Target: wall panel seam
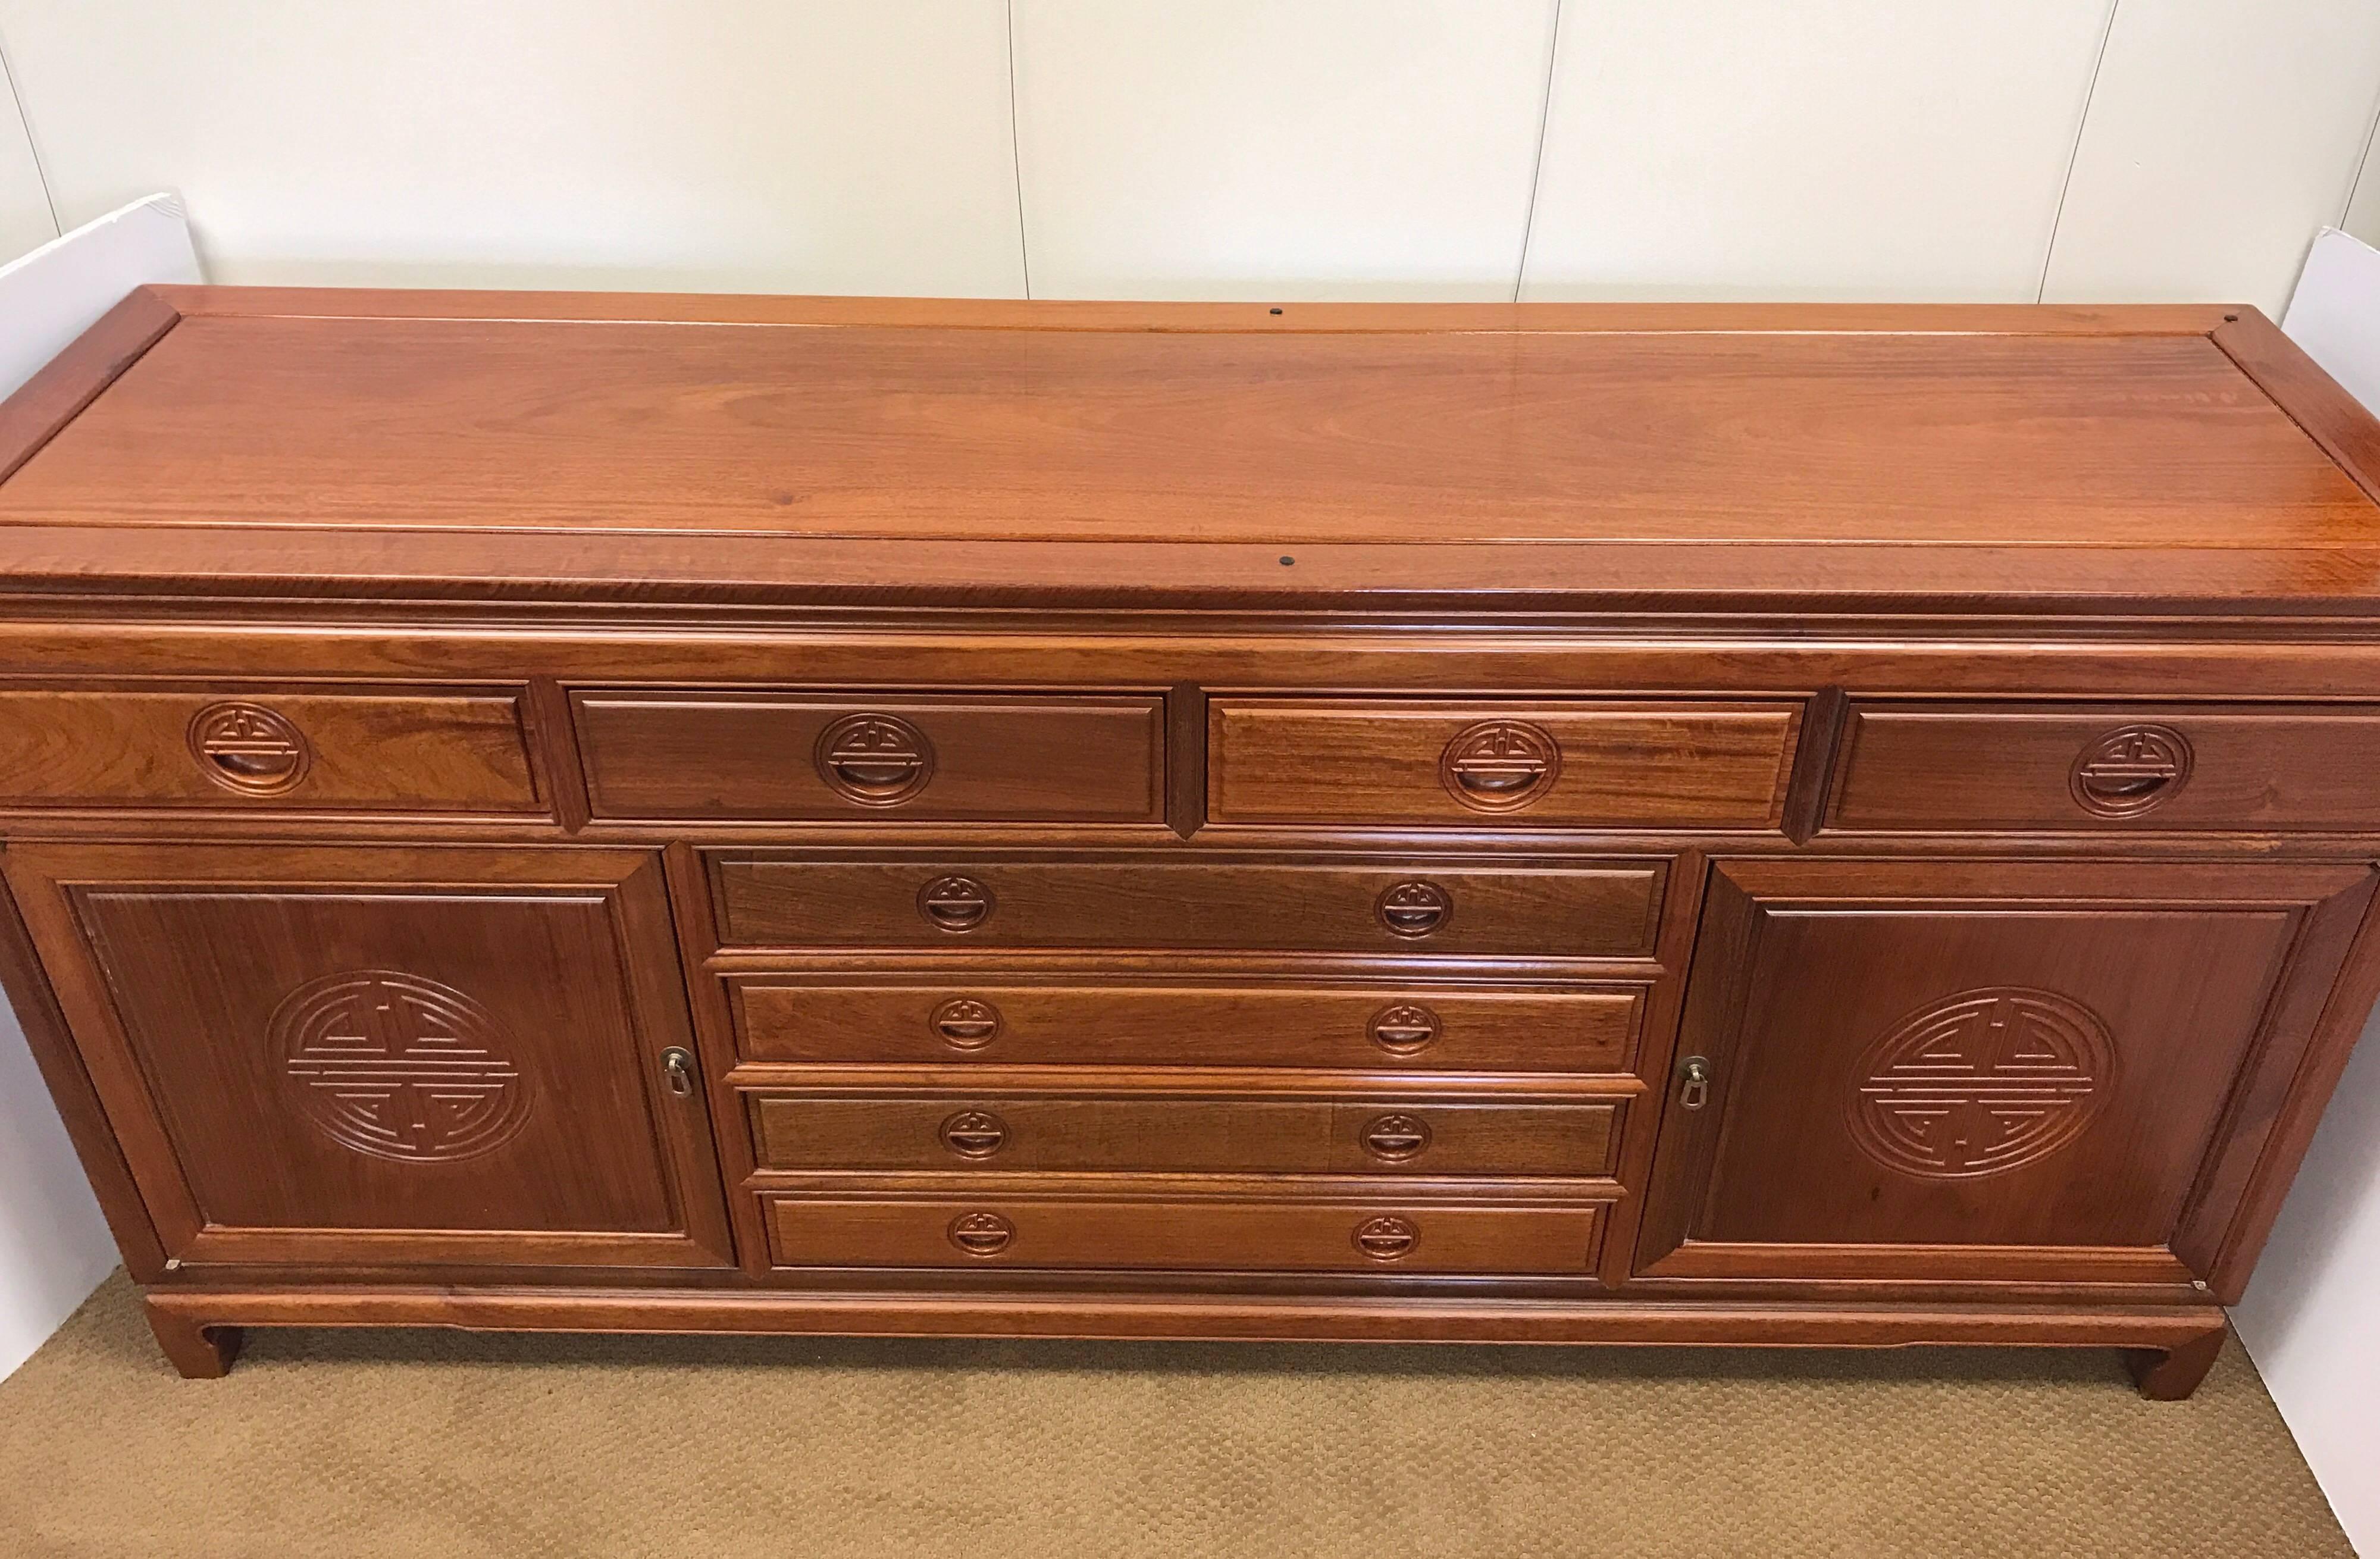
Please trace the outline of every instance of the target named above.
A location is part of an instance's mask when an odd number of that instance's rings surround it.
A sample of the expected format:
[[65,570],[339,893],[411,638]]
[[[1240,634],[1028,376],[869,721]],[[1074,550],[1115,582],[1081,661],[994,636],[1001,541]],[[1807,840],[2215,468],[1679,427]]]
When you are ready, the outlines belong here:
[[2046,243],[2035,299],[2036,305],[2045,301],[2054,262],[2055,251],[2068,198],[2089,123],[2098,84],[2122,0],[2110,0],[2107,10],[2072,143]]
[[1534,223],[1541,187],[1551,102],[1558,69],[1560,31],[1567,0],[1556,0],[1548,42],[1547,63],[1528,201],[1512,300],[1518,304],[1524,291]]
[[1029,238],[1022,177],[1022,144],[1019,119],[1014,19],[1014,0],[1005,0],[1006,28],[1006,58],[1011,130],[1012,168],[1014,181],[1019,237],[1021,276],[1025,298],[1030,301],[1033,296],[1030,276]]
[[26,140],[28,149],[51,221],[54,236],[62,236],[66,230],[50,180],[39,140],[35,134],[20,91],[17,87],[5,37],[0,37],[0,88],[5,88]]

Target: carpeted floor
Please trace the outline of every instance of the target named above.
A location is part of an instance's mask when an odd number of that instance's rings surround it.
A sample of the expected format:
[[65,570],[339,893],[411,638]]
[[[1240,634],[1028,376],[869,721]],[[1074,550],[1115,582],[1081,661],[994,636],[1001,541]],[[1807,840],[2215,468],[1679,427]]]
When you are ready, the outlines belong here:
[[1954,1556],[2346,1555],[2350,1553],[2251,1367],[2234,1345],[2192,1403],[2156,1406],[2134,1397],[2112,1353],[1911,1351],[1865,1354],[475,1336],[435,1333],[252,1333],[242,1364],[223,1382],[181,1382],[157,1355],[120,1275],[0,1390],[0,1552],[18,1556],[277,1556],[770,1555],[1075,1559],[1567,1555]]

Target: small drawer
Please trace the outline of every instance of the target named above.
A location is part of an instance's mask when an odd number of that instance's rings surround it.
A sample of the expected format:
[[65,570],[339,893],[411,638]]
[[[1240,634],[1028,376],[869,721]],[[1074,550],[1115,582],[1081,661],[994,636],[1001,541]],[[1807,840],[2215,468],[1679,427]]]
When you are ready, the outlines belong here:
[[1161,699],[1121,696],[904,696],[841,693],[691,692],[582,689],[571,695],[591,809],[595,817],[792,820],[1153,822],[1162,819],[1163,725]]
[[972,1197],[763,1197],[773,1262],[782,1267],[978,1268],[1585,1276],[1592,1268],[1601,1238],[1604,1204],[1432,1200],[1415,1202],[1064,1196],[1019,1193]]
[[449,812],[543,812],[525,739],[519,698],[512,692],[407,688],[298,692],[230,684],[202,688],[20,686],[0,689],[0,805],[245,808]]
[[1658,862],[1558,863],[1531,857],[1304,859],[1287,856],[1184,859],[1179,852],[1088,860],[983,851],[967,857],[900,853],[863,857],[723,855],[714,864],[719,928],[727,944],[776,947],[1148,949],[1343,952],[1385,955],[1463,954],[1520,957],[1645,957],[1650,951],[1666,866]]
[[1473,1072],[1616,1073],[1628,1068],[1642,1023],[1647,985],[1625,982],[1535,987],[1470,987],[1424,981],[1332,986],[1311,982],[1164,983],[1125,979],[1042,982],[929,975],[912,979],[753,976],[729,980],[740,1055],[749,1061],[856,1064],[1123,1065],[1156,1066],[1261,1066]]
[[1850,710],[1826,824],[1842,830],[2108,829],[2372,831],[2380,826],[2380,710],[2372,706],[2057,704],[1951,707],[1866,702]]
[[1209,819],[1223,823],[1402,824],[1538,827],[1770,829],[1779,826],[1801,718],[1798,703],[1463,702],[1245,698],[1214,700],[1209,706]]
[[1621,1103],[1613,1100],[1216,1097],[1128,1093],[938,1091],[885,1096],[759,1093],[747,1095],[758,1165],[768,1170],[950,1171],[978,1164],[988,1170],[1231,1174],[1412,1174],[1596,1178],[1609,1176]]

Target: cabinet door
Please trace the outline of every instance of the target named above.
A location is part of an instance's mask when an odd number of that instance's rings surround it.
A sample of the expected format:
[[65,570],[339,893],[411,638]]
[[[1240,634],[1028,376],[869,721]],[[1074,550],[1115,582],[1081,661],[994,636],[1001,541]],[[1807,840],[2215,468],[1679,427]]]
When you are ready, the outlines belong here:
[[1803,861],[1720,862],[1712,876],[1639,1247],[1638,1273],[1654,1277],[2184,1283],[2214,1273],[2262,1149],[2373,887],[2363,868],[2082,863]]
[[731,1260],[722,1199],[700,1090],[674,1079],[669,1053],[692,1046],[658,858],[638,850],[58,846],[12,846],[7,876],[168,1254],[185,1261],[371,1265],[397,1263],[716,1266]]

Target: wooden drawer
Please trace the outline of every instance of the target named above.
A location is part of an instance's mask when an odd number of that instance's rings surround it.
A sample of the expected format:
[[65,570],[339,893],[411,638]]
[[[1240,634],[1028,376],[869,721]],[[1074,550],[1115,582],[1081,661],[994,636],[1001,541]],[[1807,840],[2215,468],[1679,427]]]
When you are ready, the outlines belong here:
[[750,1061],[829,1063],[1276,1066],[1485,1072],[1615,1073],[1630,1065],[1648,986],[1629,982],[1533,987],[1466,987],[1421,981],[1342,986],[1306,982],[1165,983],[1112,978],[1038,983],[953,976],[914,978],[742,977],[729,980],[740,1056]]
[[1515,826],[1768,829],[1779,825],[1800,722],[1799,703],[1474,702],[1242,698],[1215,700],[1209,706],[1209,819],[1215,822],[1488,825],[1508,817]]
[[1889,830],[2040,829],[2373,830],[2380,826],[2380,709],[2374,706],[2075,704],[2046,703],[1984,707],[1871,703],[1852,708],[1827,817],[1833,828]]
[[0,688],[0,805],[261,808],[479,812],[542,810],[524,737],[519,697],[512,692],[412,688],[298,692],[227,684],[194,688],[18,686]]
[[1305,859],[1279,856],[1069,859],[1024,852],[964,855],[880,854],[866,857],[722,855],[714,862],[718,920],[723,943],[759,946],[1219,949],[1563,957],[1644,956],[1650,950],[1666,866],[1655,861],[1579,864],[1539,858]]
[[772,1260],[779,1266],[1068,1269],[1543,1275],[1585,1275],[1592,1267],[1602,1235],[1603,1204],[1430,1200],[1427,1202],[993,1194],[978,1197],[765,1197]]
[[747,1094],[758,1165],[771,1170],[953,1170],[975,1164],[996,1170],[1246,1174],[1396,1174],[1597,1177],[1609,1176],[1621,1102],[1613,1100],[1222,1097],[1150,1093],[1002,1092],[840,1096],[807,1092]]
[[598,818],[835,819],[1126,822],[1162,820],[1163,701],[1154,697],[896,696],[850,693],[682,692],[589,689],[572,694],[591,810]]

